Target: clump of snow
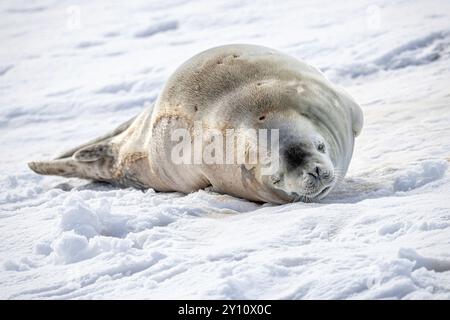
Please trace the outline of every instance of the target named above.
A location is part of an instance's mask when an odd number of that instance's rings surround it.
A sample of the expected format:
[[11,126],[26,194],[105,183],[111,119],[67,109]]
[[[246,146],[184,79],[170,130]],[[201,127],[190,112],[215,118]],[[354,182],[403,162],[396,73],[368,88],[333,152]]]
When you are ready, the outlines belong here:
[[64,201],[62,211],[63,209],[62,218],[60,224],[60,229],[65,231],[72,230],[78,234],[90,238],[100,233],[101,229],[99,218],[90,208],[83,203],[82,199],[78,198],[69,198]]
[[[13,299],[36,298],[68,299],[115,298],[330,299],[450,299],[450,177],[448,166],[450,159],[450,96],[448,92],[450,52],[450,3],[446,1],[396,1],[375,4],[371,1],[325,2],[318,7],[315,2],[269,1],[263,5],[257,2],[180,0],[167,2],[134,1],[124,6],[106,6],[101,1],[71,5],[43,0],[38,7],[25,1],[0,4],[2,47],[0,51],[0,144],[0,298]],[[186,195],[116,188],[107,184],[35,175],[25,164],[32,159],[45,159],[106,132],[135,115],[155,101],[164,82],[180,63],[202,50],[227,43],[253,43],[276,48],[318,66],[332,81],[345,87],[363,107],[366,125],[357,139],[353,159],[347,176],[322,203],[296,203],[279,206],[255,203],[205,190]]]
[[399,252],[399,257],[407,259],[411,261],[415,262],[414,269],[424,268],[438,272],[445,272],[450,271],[450,259],[445,259],[433,258],[425,257],[417,253],[414,249],[408,248],[402,248]]
[[437,161],[433,161],[424,161],[410,169],[403,172],[395,179],[393,187],[395,191],[408,191],[422,186],[428,183],[438,179],[442,178],[448,166],[448,162],[444,160]]
[[65,232],[57,238],[53,244],[53,249],[55,253],[55,257],[57,262],[70,263],[79,261],[90,257],[89,243],[87,238],[83,236],[77,234],[73,231]]

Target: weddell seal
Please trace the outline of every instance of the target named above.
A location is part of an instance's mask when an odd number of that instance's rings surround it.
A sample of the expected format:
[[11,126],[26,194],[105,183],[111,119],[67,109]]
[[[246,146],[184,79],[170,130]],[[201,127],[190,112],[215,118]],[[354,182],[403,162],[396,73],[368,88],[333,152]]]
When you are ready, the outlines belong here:
[[152,188],[158,191],[176,191],[188,193],[209,187],[216,191],[255,201],[278,203],[319,200],[326,196],[347,171],[352,155],[355,137],[360,133],[363,123],[362,109],[344,90],[329,82],[320,71],[305,63],[273,49],[254,45],[227,45],[210,49],[193,57],[179,67],[167,81],[154,105],[108,134],[66,152],[52,161],[29,162],[30,168],[40,174],[82,178],[109,182],[123,186],[143,189]]

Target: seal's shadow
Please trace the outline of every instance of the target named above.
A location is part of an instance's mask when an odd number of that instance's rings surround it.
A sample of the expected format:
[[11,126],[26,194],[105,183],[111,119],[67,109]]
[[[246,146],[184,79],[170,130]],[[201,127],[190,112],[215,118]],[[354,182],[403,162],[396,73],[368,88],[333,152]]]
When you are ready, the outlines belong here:
[[111,184],[107,182],[95,181],[93,181],[87,182],[79,180],[81,181],[73,181],[60,183],[54,186],[53,188],[68,192],[73,190],[76,191],[109,191],[113,190],[122,189],[121,188],[115,185]]
[[[326,198],[321,200],[320,203],[324,204],[343,203],[356,203],[366,199],[370,199],[389,196],[393,194],[392,188],[388,185],[377,182],[370,181],[366,179],[354,177],[349,177],[340,182]],[[73,181],[65,182],[55,185],[54,188],[69,192],[70,191],[111,191],[125,188],[105,182],[95,181],[86,182],[82,180],[74,179]]]
[[339,203],[354,203],[359,202],[366,199],[370,199],[388,196],[393,194],[392,188],[388,185],[378,182],[370,181],[366,179],[359,178],[353,177],[349,177],[338,183],[338,184],[330,193],[326,198],[319,202],[326,204]]

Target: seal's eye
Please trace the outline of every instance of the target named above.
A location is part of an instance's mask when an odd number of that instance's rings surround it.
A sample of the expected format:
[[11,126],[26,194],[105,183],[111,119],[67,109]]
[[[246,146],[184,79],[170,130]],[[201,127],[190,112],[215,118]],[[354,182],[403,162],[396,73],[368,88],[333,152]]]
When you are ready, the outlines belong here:
[[324,143],[319,143],[317,147],[317,150],[320,152],[324,153],[325,151],[325,147]]

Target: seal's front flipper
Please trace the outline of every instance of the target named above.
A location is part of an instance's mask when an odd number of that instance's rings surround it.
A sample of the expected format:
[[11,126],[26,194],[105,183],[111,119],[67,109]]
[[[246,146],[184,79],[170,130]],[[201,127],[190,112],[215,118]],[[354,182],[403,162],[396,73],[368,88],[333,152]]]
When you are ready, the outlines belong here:
[[81,162],[94,162],[107,157],[114,158],[115,154],[112,147],[108,144],[99,143],[93,145],[82,148],[74,153],[72,157],[75,160]]
[[356,137],[360,135],[363,125],[364,120],[363,113],[361,107],[357,104],[355,102],[355,104],[351,106],[352,118],[352,126],[355,138]]
[[88,142],[82,145],[80,145],[65,152],[58,156],[56,159],[61,159],[66,158],[71,156],[76,152],[85,147],[90,146],[103,142],[110,141],[110,139],[126,131],[133,123],[136,119],[137,118],[136,116],[122,124],[112,131],[102,136]]

